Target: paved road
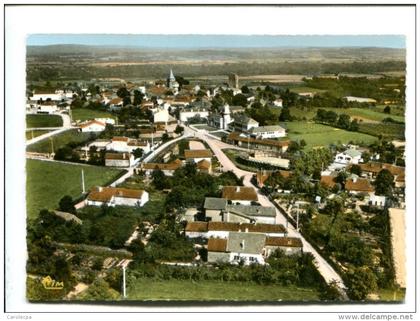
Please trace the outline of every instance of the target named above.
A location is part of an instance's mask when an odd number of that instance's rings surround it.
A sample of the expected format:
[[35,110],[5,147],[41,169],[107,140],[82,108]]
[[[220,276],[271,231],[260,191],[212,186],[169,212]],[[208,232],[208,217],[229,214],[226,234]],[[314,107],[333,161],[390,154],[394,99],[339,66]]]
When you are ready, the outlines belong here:
[[26,146],[27,146],[31,145],[40,141],[58,134],[68,130],[73,129],[70,127],[62,127],[62,128],[52,131],[36,137],[26,142]]
[[[202,132],[195,131],[188,127],[184,127],[186,133],[190,133],[206,142],[212,150],[222,166],[222,171],[232,171],[239,177],[244,177],[243,185],[253,187],[257,192],[260,205],[273,207],[272,202],[264,195],[251,183],[251,179],[254,173],[242,170],[236,167],[234,163],[225,155],[221,149],[227,146],[232,149],[232,145],[228,145],[209,136]],[[312,253],[314,257],[316,265],[321,275],[323,276],[327,283],[334,281],[338,281],[338,285],[342,290],[343,297],[347,299],[344,283],[340,276],[329,264],[303,237],[291,224],[287,224],[287,218],[275,207],[277,213],[276,220],[276,224],[282,224],[288,227],[288,235],[292,237],[298,237],[302,239],[303,247],[303,251]]]

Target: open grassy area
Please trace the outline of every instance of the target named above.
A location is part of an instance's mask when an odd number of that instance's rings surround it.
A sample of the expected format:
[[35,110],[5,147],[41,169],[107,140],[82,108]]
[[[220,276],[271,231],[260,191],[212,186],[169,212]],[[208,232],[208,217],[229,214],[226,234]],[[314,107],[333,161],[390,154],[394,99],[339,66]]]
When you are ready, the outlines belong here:
[[43,115],[29,114],[27,115],[26,116],[26,124],[27,128],[32,128],[53,127],[60,127],[63,125],[63,121],[60,115]]
[[26,167],[27,175],[26,197],[27,201],[27,214],[30,219],[35,218],[40,210],[45,208],[50,209],[56,208],[60,199],[65,195],[69,195],[76,198],[82,195],[81,177],[81,170],[84,169],[85,183],[86,190],[88,190],[96,185],[101,185],[109,183],[121,173],[120,170],[97,166],[75,165],[28,159]]
[[47,133],[51,131],[49,130],[29,130],[31,131],[26,131],[26,140],[29,140],[35,138],[39,136]]
[[76,108],[78,109],[73,109],[71,110],[72,114],[72,118],[74,121],[78,121],[78,120],[82,121],[97,118],[111,118],[115,119],[116,117],[110,113],[108,112],[97,110],[90,109],[86,108]]
[[354,143],[364,143],[369,144],[374,142],[377,138],[373,136],[356,132],[352,132],[316,123],[300,121],[298,122],[290,122],[283,124],[288,129],[288,137],[292,140],[305,140],[307,144],[306,149],[310,149],[316,147],[327,146],[331,144],[346,143],[351,141]]
[[378,291],[379,299],[382,301],[400,301],[398,302],[404,301],[405,295],[405,291],[402,289],[393,290],[391,289],[379,289]]
[[84,133],[80,132],[76,129],[72,129],[60,133],[60,134],[55,135],[50,138],[44,139],[34,144],[27,147],[27,152],[51,153],[53,147],[55,152],[60,148],[67,144],[71,142],[80,143],[89,140],[91,136],[91,133]]
[[370,109],[366,108],[313,108],[309,109],[307,108],[303,109],[292,107],[290,109],[292,116],[299,118],[305,117],[307,120],[311,119],[315,116],[318,109],[322,109],[329,110],[333,111],[338,114],[348,114],[352,118],[362,119],[365,122],[373,121],[371,122],[380,122],[384,119],[390,117],[397,121],[404,122],[406,118],[402,115],[394,114],[386,114],[375,108]]
[[309,93],[307,92],[316,93],[322,93],[327,91],[325,90],[310,87],[302,86],[297,86],[299,87],[294,87],[290,88],[290,91],[296,93]]
[[246,283],[236,282],[201,281],[197,282],[181,280],[171,280],[159,281],[152,279],[143,278],[138,280],[128,288],[127,295],[129,300],[183,300],[206,301],[224,300],[233,301],[300,301],[314,301],[319,300],[318,292],[314,289],[310,288],[301,288],[293,286],[267,285],[260,285],[247,282]]

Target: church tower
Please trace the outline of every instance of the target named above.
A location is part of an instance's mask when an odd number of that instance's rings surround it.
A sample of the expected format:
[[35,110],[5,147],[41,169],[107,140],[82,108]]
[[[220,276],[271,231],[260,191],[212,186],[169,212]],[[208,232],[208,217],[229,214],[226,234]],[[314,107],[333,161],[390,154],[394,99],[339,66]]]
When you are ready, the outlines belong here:
[[231,122],[231,118],[230,114],[231,114],[229,105],[227,104],[225,104],[223,108],[223,128],[224,130],[228,130],[228,126]]
[[179,85],[173,73],[172,69],[170,69],[170,73],[168,78],[167,80],[167,84],[168,88],[172,89],[176,92],[178,91]]

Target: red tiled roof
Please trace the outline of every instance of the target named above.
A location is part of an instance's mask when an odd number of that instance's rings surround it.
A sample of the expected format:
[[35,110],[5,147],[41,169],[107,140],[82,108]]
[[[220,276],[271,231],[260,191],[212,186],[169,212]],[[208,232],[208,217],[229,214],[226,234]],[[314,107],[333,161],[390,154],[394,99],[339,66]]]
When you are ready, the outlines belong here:
[[115,141],[128,142],[129,140],[129,138],[127,137],[120,136],[116,136],[114,137],[110,140]]
[[245,233],[248,228],[248,232],[261,233],[285,233],[286,231],[285,227],[283,225],[279,224],[269,224],[259,223],[255,224],[249,223],[242,223],[240,226],[241,231]]
[[106,124],[102,122],[96,120],[92,120],[90,121],[89,121],[85,123],[80,125],[79,127],[81,128],[85,128],[91,126],[89,125],[97,124],[102,126],[106,126]]
[[224,186],[222,192],[222,198],[225,198],[229,200],[235,200],[254,201],[258,201],[258,197],[256,192],[254,188],[250,187],[240,186]]
[[142,190],[138,190],[122,188],[106,187],[97,187],[92,189],[88,196],[88,200],[104,202],[106,202],[110,201],[113,196],[125,198],[132,198],[139,199],[141,198],[144,191]]
[[208,230],[211,231],[233,231],[238,232],[240,229],[240,223],[228,222],[211,222],[211,220],[208,224]]
[[348,179],[345,184],[345,189],[349,191],[368,192],[373,192],[374,190],[373,186],[370,183],[368,179],[360,178],[359,178],[354,181],[352,179]]
[[326,176],[321,176],[321,180],[320,181],[321,185],[323,185],[329,188],[333,188],[336,184],[335,180],[334,182],[334,177],[330,175],[324,175]]
[[212,156],[212,154],[210,150],[206,149],[201,149],[203,150],[185,150],[184,153],[186,159],[203,158],[211,158]]
[[267,237],[266,240],[265,245],[268,246],[291,247],[303,247],[302,241],[300,238],[290,237]]
[[207,232],[208,230],[208,223],[206,222],[188,222],[185,229],[186,232]]
[[215,252],[226,252],[227,245],[227,241],[226,239],[214,238],[210,238],[208,241],[208,251]]

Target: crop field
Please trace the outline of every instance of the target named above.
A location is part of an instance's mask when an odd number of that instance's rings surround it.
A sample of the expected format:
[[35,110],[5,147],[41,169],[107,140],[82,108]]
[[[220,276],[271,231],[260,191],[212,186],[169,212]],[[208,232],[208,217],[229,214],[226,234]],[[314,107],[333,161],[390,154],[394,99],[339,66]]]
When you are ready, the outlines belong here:
[[351,141],[354,143],[361,143],[370,144],[377,140],[377,138],[373,136],[356,132],[352,132],[316,123],[300,121],[301,122],[289,122],[284,124],[288,131],[288,137],[292,140],[305,140],[307,144],[305,149],[310,149],[316,147],[327,146],[331,144],[348,143]]
[[105,111],[89,109],[87,108],[75,108],[77,109],[72,109],[72,119],[75,121],[83,121],[92,119],[97,118],[110,118],[115,119],[116,117],[110,113]]
[[27,115],[26,116],[26,124],[27,128],[33,128],[54,127],[60,127],[63,125],[63,121],[60,115],[43,115],[29,114]]
[[196,282],[184,280],[171,280],[159,281],[152,279],[143,278],[137,280],[129,287],[127,292],[129,300],[182,300],[205,301],[226,301],[254,301],[258,300],[267,301],[319,301],[319,294],[315,289],[292,286],[268,285],[260,285],[252,283],[208,281],[202,281]]
[[52,209],[57,208],[59,201],[64,195],[71,195],[74,199],[80,197],[82,193],[81,174],[81,170],[84,169],[85,185],[86,191],[97,185],[103,185],[109,183],[121,174],[122,170],[110,169],[105,167],[81,165],[76,165],[45,161],[28,159],[26,164],[27,180],[26,185],[27,215],[28,219],[34,219],[38,214],[41,209]]
[[359,131],[364,133],[377,136],[380,135],[385,138],[398,139],[405,140],[405,128],[404,124],[398,124],[390,123],[386,124],[380,123],[363,123],[359,125]]
[[89,140],[91,136],[91,133],[83,133],[79,132],[75,129],[71,129],[63,132],[59,134],[52,136],[51,139],[49,138],[44,139],[34,144],[27,147],[27,152],[50,153],[54,148],[54,152],[65,145],[71,142],[80,143]]

